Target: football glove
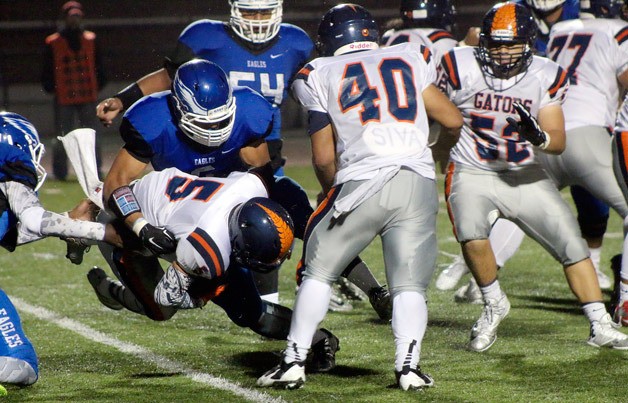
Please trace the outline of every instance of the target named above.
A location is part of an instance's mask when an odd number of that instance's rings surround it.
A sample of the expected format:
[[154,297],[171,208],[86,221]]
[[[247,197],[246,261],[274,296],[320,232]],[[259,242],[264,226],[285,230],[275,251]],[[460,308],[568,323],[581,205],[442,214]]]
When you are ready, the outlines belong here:
[[138,236],[142,242],[143,245],[156,255],[161,255],[176,252],[177,242],[174,235],[164,227],[157,227],[150,224],[143,218],[139,218],[133,225],[133,230]]
[[520,121],[518,123],[513,117],[507,117],[507,121],[516,128],[520,136],[535,146],[545,149],[549,146],[550,142],[549,135],[541,129],[537,121],[522,104],[516,102],[512,104],[520,117]]

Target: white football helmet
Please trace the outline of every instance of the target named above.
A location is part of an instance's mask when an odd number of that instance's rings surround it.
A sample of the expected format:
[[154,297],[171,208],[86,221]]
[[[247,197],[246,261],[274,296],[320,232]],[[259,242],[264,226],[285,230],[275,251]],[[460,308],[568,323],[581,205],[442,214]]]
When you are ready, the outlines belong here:
[[[245,40],[257,44],[264,43],[275,37],[279,31],[282,18],[282,6],[283,0],[229,0],[231,10],[230,25],[236,34]],[[257,11],[266,12],[271,16],[266,19],[259,19],[251,18],[248,14]]]
[[565,0],[526,0],[526,3],[532,8],[537,11],[546,12],[551,11],[555,9],[565,3]]

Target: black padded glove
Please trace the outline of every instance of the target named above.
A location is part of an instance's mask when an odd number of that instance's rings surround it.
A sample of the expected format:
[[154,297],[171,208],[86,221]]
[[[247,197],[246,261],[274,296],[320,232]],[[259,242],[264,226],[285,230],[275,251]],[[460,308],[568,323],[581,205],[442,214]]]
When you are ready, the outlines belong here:
[[144,220],[140,225],[139,223],[140,228],[136,231],[136,226],[134,223],[134,233],[135,231],[141,240],[143,245],[156,255],[161,255],[176,252],[177,242],[174,235],[164,227],[155,227],[142,218],[137,221]]
[[516,128],[520,136],[535,146],[546,149],[550,142],[549,136],[541,129],[537,121],[522,104],[515,102],[513,105],[520,117],[520,121],[518,122],[511,117],[507,117],[507,121]]

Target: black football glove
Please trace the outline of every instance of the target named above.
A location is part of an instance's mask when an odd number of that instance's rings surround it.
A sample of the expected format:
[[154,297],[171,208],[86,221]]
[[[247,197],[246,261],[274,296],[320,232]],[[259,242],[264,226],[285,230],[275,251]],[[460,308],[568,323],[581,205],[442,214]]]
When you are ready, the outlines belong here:
[[177,242],[174,236],[170,231],[163,227],[156,227],[150,224],[146,223],[139,231],[138,235],[141,240],[143,245],[156,255],[161,255],[176,252]]
[[513,117],[507,117],[507,121],[516,128],[520,136],[535,146],[546,149],[550,142],[549,136],[541,129],[537,121],[522,104],[516,102],[512,104],[520,117],[520,121],[518,123]]

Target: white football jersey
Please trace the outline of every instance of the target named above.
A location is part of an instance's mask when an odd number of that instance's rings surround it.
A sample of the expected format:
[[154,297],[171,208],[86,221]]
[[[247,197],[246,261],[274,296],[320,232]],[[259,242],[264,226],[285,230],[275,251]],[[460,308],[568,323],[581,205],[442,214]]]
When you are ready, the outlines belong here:
[[520,138],[516,129],[507,122],[506,118],[511,117],[518,121],[521,119],[512,104],[518,102],[522,104],[536,117],[541,108],[551,105],[560,105],[563,101],[568,84],[567,74],[559,65],[548,59],[534,56],[527,71],[507,80],[503,80],[485,76],[475,55],[475,48],[469,47],[455,48],[443,57],[439,74],[438,85],[460,110],[463,116],[464,122],[459,142],[451,149],[450,159],[455,162],[485,170],[500,171],[536,163],[532,144]]
[[548,56],[566,70],[570,77],[570,87],[563,106],[567,130],[584,126],[603,126],[611,128],[614,122],[622,91],[616,78],[628,69],[628,23],[621,20],[605,19],[592,19],[582,20],[578,19],[559,22],[552,27],[548,47]]
[[336,185],[352,180],[367,180],[373,178],[378,169],[405,166],[423,176],[431,179],[435,178],[434,165],[431,152],[427,145],[429,131],[428,122],[421,93],[436,80],[436,69],[432,55],[426,47],[411,43],[406,43],[395,46],[331,57],[321,57],[310,62],[298,73],[292,87],[295,97],[307,110],[325,113],[329,116],[337,137],[336,146],[337,164]]
[[147,221],[156,226],[163,226],[173,233],[178,241],[176,260],[185,271],[191,274],[208,278],[221,276],[229,266],[232,247],[229,236],[228,223],[229,214],[235,206],[254,197],[268,197],[266,189],[260,178],[255,175],[244,172],[235,172],[224,178],[212,177],[199,177],[185,173],[175,168],[169,168],[158,172],[151,172],[135,183],[133,191]]
[[431,51],[436,63],[439,63],[443,55],[450,51],[454,47],[458,45],[458,42],[451,33],[445,30],[434,28],[411,28],[409,29],[389,30],[382,37],[384,44],[383,46],[391,46],[406,42],[417,43],[425,46]]

